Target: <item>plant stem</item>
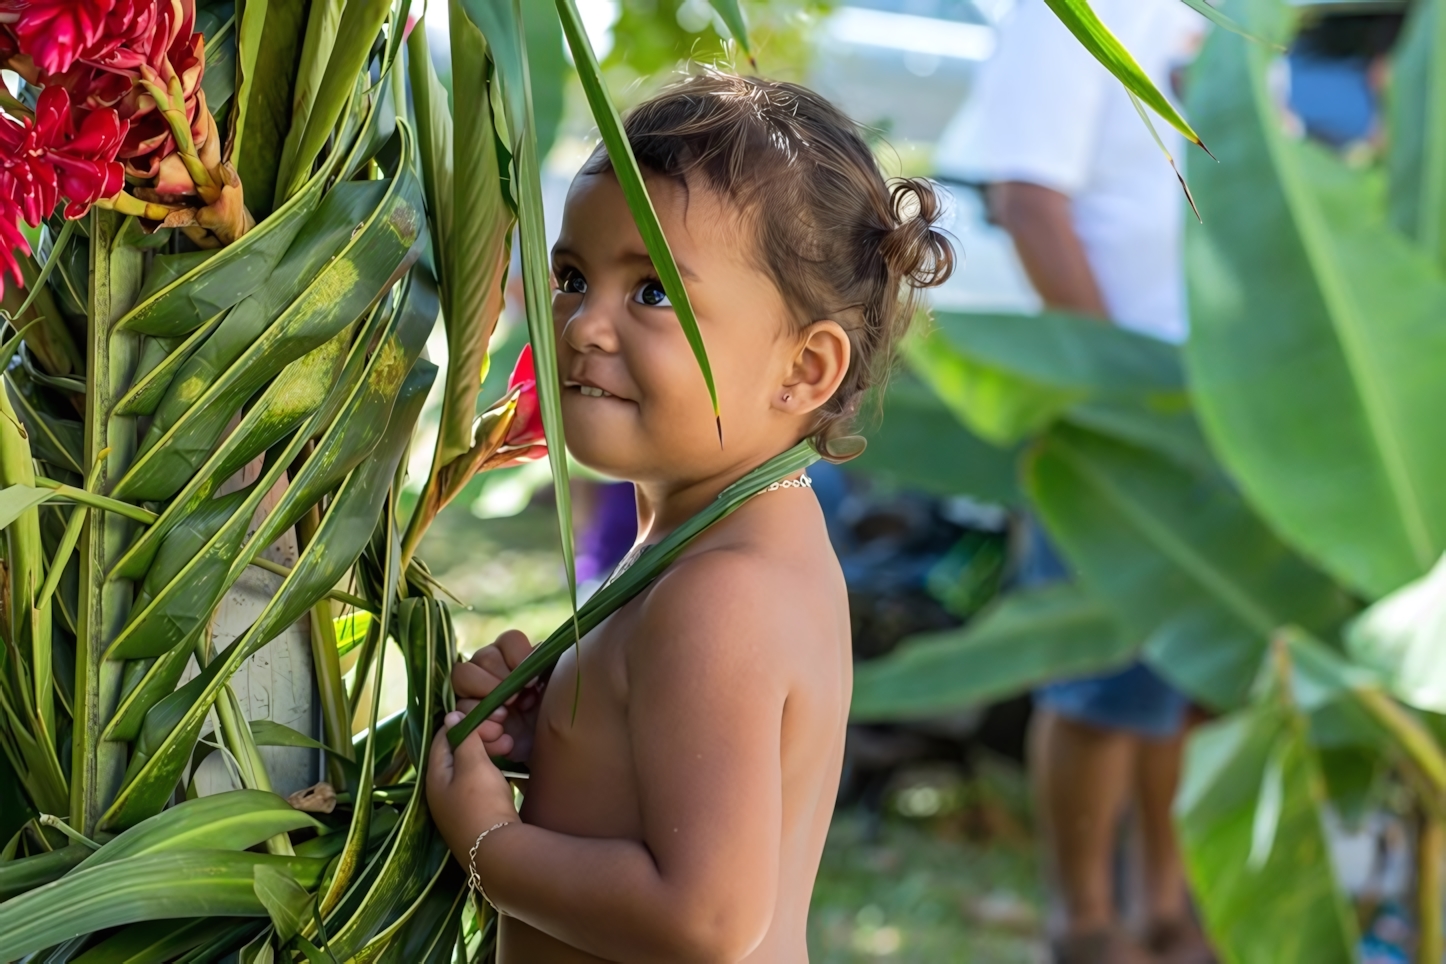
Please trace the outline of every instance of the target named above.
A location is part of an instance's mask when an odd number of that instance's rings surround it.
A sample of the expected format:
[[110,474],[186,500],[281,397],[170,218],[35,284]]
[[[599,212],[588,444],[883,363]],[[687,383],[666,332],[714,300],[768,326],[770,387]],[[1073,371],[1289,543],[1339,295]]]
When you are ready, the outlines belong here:
[[1446,942],[1443,938],[1443,865],[1443,858],[1446,854],[1446,827],[1426,809],[1422,807],[1416,859],[1418,935],[1416,961],[1420,964],[1439,964],[1446,949]]
[[[80,550],[80,577],[71,786],[71,826],[91,834],[119,788],[125,769],[125,744],[100,739],[119,699],[122,663],[103,659],[106,648],[119,632],[131,608],[134,588],[130,581],[106,577],[130,541],[134,525],[131,516],[104,504],[109,511],[97,514],[82,531]],[[86,356],[85,464],[87,477],[99,469],[96,490],[107,491],[132,463],[136,446],[135,417],[113,415],[115,404],[128,386],[138,357],[139,336],[113,330],[115,322],[132,306],[140,290],[144,265],[141,251],[117,241],[124,219],[114,211],[94,210],[91,216],[91,254]],[[90,493],[75,490],[89,505],[96,505]]]

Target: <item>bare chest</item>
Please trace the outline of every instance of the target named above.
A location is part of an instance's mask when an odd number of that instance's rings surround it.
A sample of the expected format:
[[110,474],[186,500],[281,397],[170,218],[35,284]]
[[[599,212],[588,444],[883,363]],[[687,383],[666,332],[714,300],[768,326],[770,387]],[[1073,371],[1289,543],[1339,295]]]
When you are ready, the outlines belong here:
[[626,714],[627,685],[625,660],[616,615],[560,658],[551,676],[540,711],[522,813],[527,822],[572,835],[642,839],[642,828]]

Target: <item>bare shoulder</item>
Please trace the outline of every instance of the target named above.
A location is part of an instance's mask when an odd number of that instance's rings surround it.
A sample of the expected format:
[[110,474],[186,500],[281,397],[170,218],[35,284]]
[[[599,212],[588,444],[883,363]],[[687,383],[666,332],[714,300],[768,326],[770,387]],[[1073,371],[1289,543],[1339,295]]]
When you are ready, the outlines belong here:
[[699,545],[674,563],[647,592],[640,608],[629,657],[672,664],[680,662],[679,670],[755,675],[781,683],[789,676],[778,672],[789,664],[805,666],[836,657],[848,643],[848,611],[841,573],[820,520],[781,515],[776,511],[749,512],[747,507],[734,519],[699,541]]

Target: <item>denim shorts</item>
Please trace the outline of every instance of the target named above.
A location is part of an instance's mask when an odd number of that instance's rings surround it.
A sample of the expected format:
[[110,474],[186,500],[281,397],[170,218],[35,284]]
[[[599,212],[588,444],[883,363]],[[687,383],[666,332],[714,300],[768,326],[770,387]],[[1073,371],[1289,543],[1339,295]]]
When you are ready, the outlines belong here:
[[[1188,698],[1143,663],[1138,661],[1125,668],[1096,676],[1053,682],[1038,688],[1034,694],[1036,706],[1056,713],[1065,718],[1106,729],[1123,730],[1150,739],[1168,739],[1180,733],[1189,703]],[[1018,582],[1023,588],[1071,578],[1069,569],[1050,542],[1036,519],[1024,519],[1025,541]]]

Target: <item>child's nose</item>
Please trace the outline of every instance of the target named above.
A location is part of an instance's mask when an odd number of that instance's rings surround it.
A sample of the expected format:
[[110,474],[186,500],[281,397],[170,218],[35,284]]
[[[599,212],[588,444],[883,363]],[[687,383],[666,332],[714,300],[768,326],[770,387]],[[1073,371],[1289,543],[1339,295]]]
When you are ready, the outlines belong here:
[[594,297],[584,297],[574,313],[565,323],[562,336],[569,346],[579,352],[589,351],[614,352],[618,349],[617,326],[610,309],[602,299]]

